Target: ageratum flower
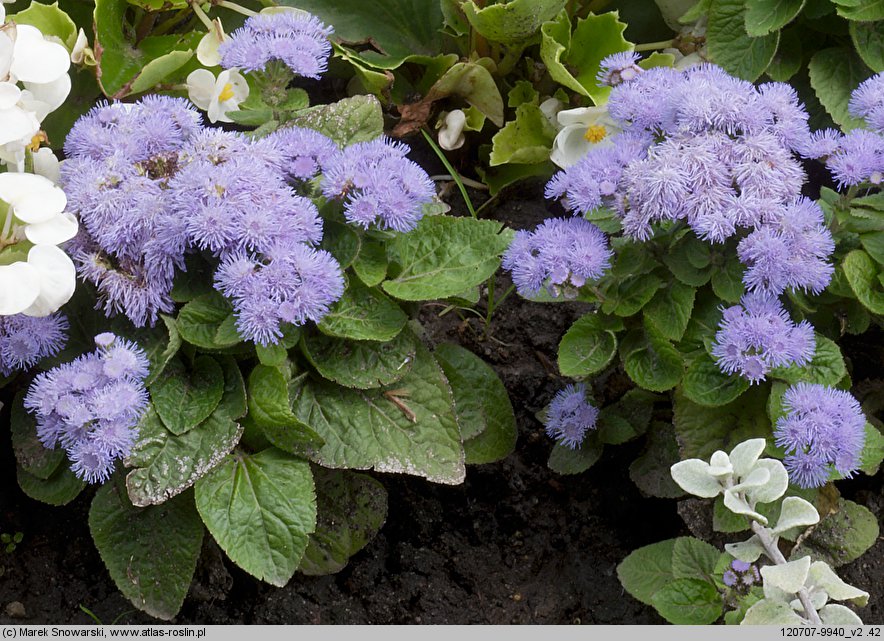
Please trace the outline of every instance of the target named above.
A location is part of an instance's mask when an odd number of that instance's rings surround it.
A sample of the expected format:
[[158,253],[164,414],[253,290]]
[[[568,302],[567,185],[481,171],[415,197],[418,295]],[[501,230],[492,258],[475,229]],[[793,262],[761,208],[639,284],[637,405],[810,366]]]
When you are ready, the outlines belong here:
[[600,64],[600,69],[596,77],[598,85],[605,85],[613,87],[636,78],[643,70],[637,65],[640,55],[631,51],[627,51],[610,55],[603,59]]
[[352,144],[328,160],[323,167],[322,192],[328,199],[344,199],[344,215],[348,222],[367,228],[373,224],[380,228],[404,232],[414,229],[423,215],[424,207],[431,202],[435,195],[435,187],[426,172],[418,165],[405,157],[410,150],[408,146],[383,137],[372,141]]
[[557,393],[549,405],[546,422],[546,432],[548,436],[557,440],[563,445],[571,449],[578,449],[583,441],[587,431],[595,429],[597,425],[599,410],[588,402],[586,396],[587,389],[585,383],[568,385]]
[[237,68],[247,71],[261,71],[272,60],[281,60],[297,75],[317,79],[325,72],[328,58],[331,52],[331,45],[328,39],[333,30],[309,13],[297,10],[264,13],[248,18],[243,27],[234,31],[219,47],[222,68]]
[[722,371],[727,374],[738,373],[753,384],[764,380],[771,368],[808,364],[816,348],[812,325],[804,321],[796,325],[790,318],[778,299],[759,293],[750,293],[743,296],[741,303],[723,310],[723,317],[715,337],[712,353]]
[[31,385],[25,397],[24,406],[37,417],[37,436],[44,446],[51,449],[60,446],[66,450],[73,472],[80,478],[90,483],[105,482],[113,472],[116,460],[128,456],[138,436],[137,424],[149,400],[144,381],[150,368],[145,354],[136,344],[108,333],[95,336],[97,349],[93,352],[40,374]]
[[40,359],[57,354],[67,341],[68,322],[65,316],[58,314],[42,317],[31,317],[20,315],[0,316],[0,375],[7,376],[16,371],[26,370],[35,365]]
[[884,73],[880,73],[861,83],[852,93],[848,105],[849,113],[855,117],[864,119],[872,130],[884,134]]
[[546,220],[532,232],[524,230],[518,231],[503,257],[502,267],[510,271],[518,292],[527,297],[536,296],[544,286],[555,297],[570,289],[582,287],[586,281],[600,278],[609,267],[612,254],[605,234],[590,222],[579,217]]
[[799,383],[788,389],[783,397],[783,404],[786,414],[777,421],[774,434],[777,444],[785,449],[787,455],[784,461],[791,480],[803,488],[820,487],[827,481],[832,467],[843,476],[850,476],[858,469],[865,440],[865,417],[858,401],[848,392],[817,384]]

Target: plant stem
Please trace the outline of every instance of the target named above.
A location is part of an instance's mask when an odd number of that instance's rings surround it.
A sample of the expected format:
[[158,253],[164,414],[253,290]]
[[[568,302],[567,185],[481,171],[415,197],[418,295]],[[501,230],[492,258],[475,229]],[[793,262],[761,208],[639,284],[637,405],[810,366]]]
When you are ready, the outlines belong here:
[[[474,189],[487,191],[489,187],[481,182],[458,175],[458,178],[462,181],[464,185],[468,186]],[[456,182],[457,178],[453,175],[447,174],[441,174],[439,175],[430,176],[430,180],[437,181],[451,181]]]
[[257,12],[251,10],[241,6],[233,2],[226,0],[219,0],[215,3],[218,6],[223,7],[249,17],[257,15]]
[[[785,558],[777,546],[775,541],[770,535],[770,530],[759,523],[753,520],[751,524],[751,528],[758,538],[765,550],[768,557],[778,565],[783,565],[787,563]],[[811,599],[806,587],[802,586],[797,593],[799,599],[805,611],[805,618],[809,620],[812,625],[821,625],[821,620],[818,613],[811,603]]]
[[162,22],[153,29],[152,35],[164,35],[173,28],[180,22],[189,16],[190,11],[186,8],[179,11],[172,17]]
[[634,47],[634,51],[639,52],[656,50],[661,49],[670,48],[675,46],[675,40],[665,40],[656,42],[640,44]]
[[464,183],[460,176],[448,160],[444,153],[435,142],[425,128],[422,128],[421,131],[425,139],[437,155],[450,174],[459,189],[469,211],[471,215],[474,219],[479,218],[475,210],[464,185]]
[[191,7],[196,15],[211,33],[213,26],[211,21],[205,11],[201,8],[197,2],[192,2]]

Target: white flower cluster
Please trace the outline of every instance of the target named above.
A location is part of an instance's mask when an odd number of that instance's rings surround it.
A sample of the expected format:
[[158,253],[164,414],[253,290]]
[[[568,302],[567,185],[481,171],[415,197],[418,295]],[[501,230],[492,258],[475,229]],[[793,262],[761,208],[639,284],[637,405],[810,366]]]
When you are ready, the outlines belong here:
[[67,202],[64,192],[54,184],[57,174],[57,161],[48,147],[33,155],[35,170],[45,175],[23,173],[27,151],[39,145],[42,120],[64,102],[70,92],[71,82],[68,74],[70,55],[64,46],[47,40],[38,28],[6,21],[5,8],[0,3],[0,163],[6,165],[7,173],[0,173],[0,316],[19,314],[45,316],[54,312],[72,297],[75,286],[75,269],[72,260],[57,246],[77,235],[78,223],[72,215],[64,212]]

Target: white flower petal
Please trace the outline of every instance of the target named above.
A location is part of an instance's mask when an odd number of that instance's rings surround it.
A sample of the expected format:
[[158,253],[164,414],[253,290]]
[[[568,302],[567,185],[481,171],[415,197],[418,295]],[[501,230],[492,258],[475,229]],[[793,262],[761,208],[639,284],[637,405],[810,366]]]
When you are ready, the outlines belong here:
[[88,48],[88,40],[83,28],[80,28],[78,34],[75,44],[70,54],[71,62],[76,64],[80,64],[84,61],[86,49]]
[[70,299],[74,293],[76,280],[76,272],[74,264],[64,251],[53,245],[37,245],[30,250],[28,256],[28,263],[37,271],[40,281],[39,294],[34,302],[26,309],[22,311],[25,315],[34,316],[46,316],[56,311]]
[[594,123],[598,118],[607,113],[606,107],[581,107],[572,109],[562,110],[558,112],[557,117],[559,124],[563,127],[574,125],[583,125],[584,128]]
[[55,81],[47,83],[39,83],[25,82],[23,83],[26,89],[31,92],[33,98],[47,105],[48,112],[54,111],[62,105],[70,93],[71,89],[71,80],[69,75],[66,73],[58,77]]
[[186,81],[189,99],[198,107],[203,110],[208,109],[215,86],[216,79],[214,75],[211,71],[204,69],[198,69],[189,74]]
[[48,220],[65,209],[67,202],[64,192],[45,177],[33,174],[19,173],[5,173],[0,175],[0,198],[13,206],[16,218],[26,223],[38,223]]
[[67,212],[55,215],[52,219],[39,223],[27,225],[24,230],[26,238],[32,243],[36,245],[58,245],[72,238],[77,234],[78,228],[78,220],[71,214]]
[[35,174],[45,177],[57,185],[60,178],[60,163],[58,159],[50,148],[44,147],[33,153],[34,170]]
[[463,132],[466,124],[466,115],[463,110],[457,109],[447,113],[438,134],[439,145],[442,149],[449,150],[459,149],[465,143],[465,137]]
[[219,51],[220,44],[227,39],[220,20],[216,18],[212,22],[213,28],[202,37],[197,47],[196,54],[198,61],[206,67],[212,67],[220,65],[221,61],[221,57]]
[[14,53],[10,73],[22,82],[49,83],[55,81],[62,75],[67,73],[70,66],[70,58],[67,49],[62,45],[47,41],[38,28],[28,25],[17,25],[17,34],[15,42]]
[[9,109],[16,105],[20,99],[21,93],[20,89],[15,84],[8,82],[0,82],[0,109]]
[[0,80],[6,80],[9,74],[9,71],[12,64],[14,49],[14,38],[16,30],[13,24],[3,26],[0,20]]
[[0,109],[0,145],[17,142],[23,145],[29,142],[31,138],[39,132],[40,127],[40,123],[36,118],[34,114],[24,110],[17,106],[6,109]]
[[551,160],[557,165],[562,168],[567,168],[577,163],[591,147],[591,143],[585,138],[586,126],[582,124],[577,124],[564,127],[557,135],[554,141],[550,156]]
[[561,111],[564,103],[557,98],[551,97],[539,104],[539,108],[550,124],[558,129],[559,127],[557,118],[557,114]]
[[28,264],[23,262],[17,262],[9,265],[0,265],[0,316],[11,315],[21,313],[35,301],[40,292],[40,277],[36,270]]

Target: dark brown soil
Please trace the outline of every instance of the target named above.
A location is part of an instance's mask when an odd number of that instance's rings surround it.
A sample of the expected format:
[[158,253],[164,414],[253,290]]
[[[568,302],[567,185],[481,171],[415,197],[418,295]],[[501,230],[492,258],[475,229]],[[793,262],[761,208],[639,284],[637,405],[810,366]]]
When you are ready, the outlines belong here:
[[[643,497],[628,477],[627,466],[642,448],[640,443],[607,449],[598,464],[583,474],[563,478],[545,467],[551,445],[535,415],[565,382],[558,375],[555,361],[558,342],[569,325],[585,310],[579,304],[541,305],[526,303],[513,294],[493,317],[489,339],[484,336],[482,321],[471,315],[438,315],[443,308],[428,304],[418,313],[431,343],[457,341],[482,356],[497,370],[506,385],[516,412],[519,434],[515,452],[499,463],[469,468],[466,483],[456,487],[434,485],[415,478],[379,475],[389,490],[389,516],[378,536],[338,575],[316,578],[297,576],[282,590],[260,583],[234,566],[207,536],[195,581],[176,623],[259,624],[552,623],[646,624],[664,622],[652,609],[634,600],[621,588],[614,568],[634,548],[689,532],[678,513],[676,501]],[[117,592],[92,543],[86,523],[90,491],[65,508],[51,508],[27,499],[17,488],[8,431],[3,429],[0,444],[0,532],[23,531],[25,539],[11,555],[0,552],[0,623],[90,623],[80,605],[92,610],[103,622],[148,623],[152,618],[136,610]],[[866,622],[884,622],[884,539],[841,573],[847,581],[874,594],[870,606],[861,613]],[[533,183],[514,190],[486,213],[514,228],[533,227],[551,212],[540,196],[543,184]],[[841,489],[880,516],[884,513],[880,475]],[[25,619],[13,618],[3,611],[14,600],[24,605]],[[505,291],[510,282],[500,273],[496,291]]]

